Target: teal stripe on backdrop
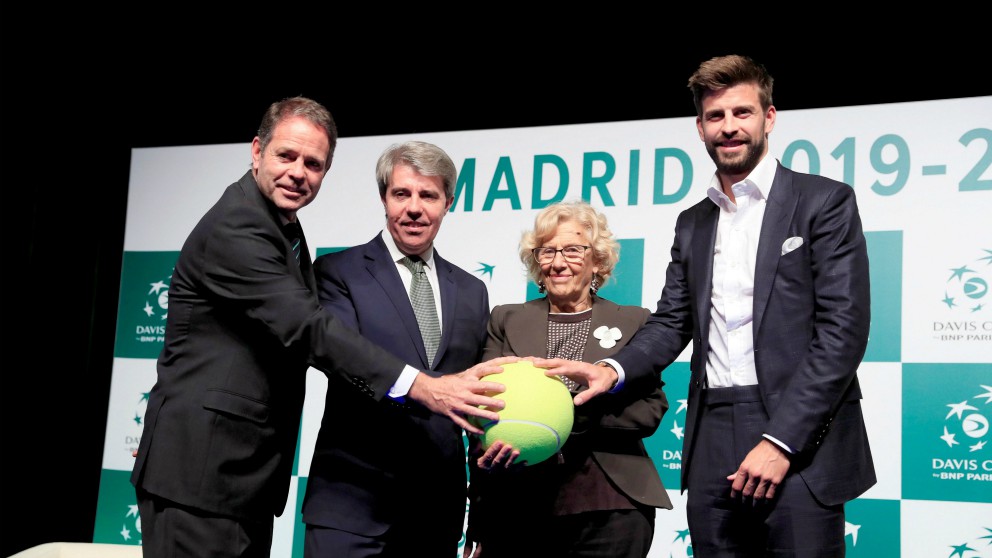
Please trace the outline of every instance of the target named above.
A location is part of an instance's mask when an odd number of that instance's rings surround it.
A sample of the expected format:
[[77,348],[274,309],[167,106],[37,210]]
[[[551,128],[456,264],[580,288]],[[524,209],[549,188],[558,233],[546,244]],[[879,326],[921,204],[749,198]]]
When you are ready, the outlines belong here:
[[871,291],[871,319],[870,334],[865,356],[863,360],[867,362],[897,362],[901,359],[903,251],[903,231],[878,231],[865,233],[868,248]]

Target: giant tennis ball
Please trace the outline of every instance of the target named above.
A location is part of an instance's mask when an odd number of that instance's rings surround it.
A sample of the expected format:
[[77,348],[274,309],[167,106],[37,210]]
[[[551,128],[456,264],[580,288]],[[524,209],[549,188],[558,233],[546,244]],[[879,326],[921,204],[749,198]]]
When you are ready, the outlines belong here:
[[493,396],[506,402],[505,407],[498,411],[500,418],[497,422],[481,420],[477,423],[484,431],[481,440],[487,450],[497,439],[509,444],[521,452],[515,463],[526,461],[527,466],[537,464],[556,454],[570,435],[574,418],[574,408],[571,394],[563,382],[558,378],[545,375],[545,369],[536,367],[529,360],[502,365],[502,372],[486,376],[484,380],[505,384],[506,390]]

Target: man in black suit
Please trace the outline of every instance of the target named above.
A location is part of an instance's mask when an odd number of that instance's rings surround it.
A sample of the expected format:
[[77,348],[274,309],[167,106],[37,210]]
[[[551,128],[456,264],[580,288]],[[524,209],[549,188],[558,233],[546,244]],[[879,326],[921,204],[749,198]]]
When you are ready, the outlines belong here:
[[697,130],[717,168],[706,199],[679,214],[664,289],[656,310],[623,351],[595,365],[549,362],[553,373],[565,373],[589,383],[592,388],[575,399],[579,404],[606,390],[635,389],[641,380],[662,372],[692,341],[691,372],[683,447],[682,489],[687,491],[687,517],[695,556],[843,556],[845,551],[845,505],[877,482],[863,416],[857,370],[868,344],[870,305],[867,249],[853,187],[827,178],[791,171],[768,155],[767,137],[774,128],[777,113],[772,101],[772,78],[762,66],[743,56],[725,56],[705,61],[689,80],[697,111]]
[[[331,378],[328,383],[324,413],[308,478],[303,509],[306,557],[425,556],[455,558],[463,529],[467,499],[466,459],[462,431],[457,425],[441,416],[410,411],[403,402],[387,398],[379,401],[351,396],[340,378]],[[387,147],[377,162],[376,177],[386,217],[386,228],[365,244],[319,257],[315,262],[319,298],[325,309],[397,358],[416,364],[432,376],[441,377],[469,368],[481,359],[490,311],[487,287],[480,279],[443,259],[433,244],[443,219],[453,202],[458,170],[449,156],[435,144],[411,141]],[[440,322],[432,333],[415,312],[416,296],[410,291],[415,275],[403,261],[410,256],[419,257],[430,286],[426,299]]]
[[326,108],[308,98],[295,97],[275,103],[267,110],[251,146],[252,169],[226,189],[220,199],[201,219],[184,243],[171,280],[165,343],[157,364],[158,378],[151,391],[145,415],[145,424],[132,474],[141,517],[143,550],[145,557],[267,557],[271,551],[273,519],[285,509],[300,422],[308,366],[323,370],[333,382],[333,389],[347,390],[348,397],[375,402],[392,392],[417,403],[410,412],[437,413],[440,420],[472,429],[464,415],[497,417],[474,406],[500,404],[499,400],[483,395],[489,390],[501,391],[502,385],[478,379],[500,368],[483,365],[438,379],[383,351],[320,307],[310,257],[296,212],[315,198],[330,165],[337,139],[336,125]]

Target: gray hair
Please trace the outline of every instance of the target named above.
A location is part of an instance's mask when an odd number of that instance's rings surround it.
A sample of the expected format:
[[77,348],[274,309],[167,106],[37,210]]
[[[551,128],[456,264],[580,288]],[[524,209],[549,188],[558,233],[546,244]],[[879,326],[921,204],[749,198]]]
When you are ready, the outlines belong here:
[[399,163],[410,165],[422,176],[439,176],[442,180],[446,199],[453,198],[455,185],[457,178],[457,168],[446,152],[436,145],[420,141],[409,141],[389,146],[379,157],[376,168],[376,178],[379,189],[380,197],[384,197],[392,175],[394,166]]

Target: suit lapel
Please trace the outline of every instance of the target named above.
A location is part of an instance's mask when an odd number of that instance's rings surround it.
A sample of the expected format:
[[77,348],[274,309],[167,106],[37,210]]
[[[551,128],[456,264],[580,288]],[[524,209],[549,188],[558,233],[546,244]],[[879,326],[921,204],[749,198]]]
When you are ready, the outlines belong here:
[[[616,354],[618,350],[625,346],[641,325],[639,321],[640,315],[611,301],[594,296],[593,300],[590,330],[582,360],[586,362],[595,362]],[[614,339],[614,345],[604,346],[604,339],[596,337],[595,332],[599,327],[616,328],[620,331],[621,337]],[[587,389],[583,386],[580,391]]]
[[766,203],[758,245],[754,275],[753,326],[754,336],[758,333],[774,282],[777,267],[781,254],[781,246],[786,237],[789,224],[793,217],[798,200],[793,187],[791,171],[778,164],[770,195]]
[[[616,350],[614,349],[606,349],[600,345],[600,339],[597,339],[594,334],[596,329],[602,325],[609,327],[614,327],[620,325],[617,323],[608,323],[611,317],[610,314],[614,314],[603,299],[596,298],[593,302],[590,329],[583,355],[583,360],[587,362],[594,362],[608,356],[608,353]],[[632,335],[633,332],[624,332],[620,332],[625,335]]]
[[459,286],[452,279],[452,265],[441,258],[435,248],[434,253],[434,263],[438,280],[441,303],[440,315],[442,326],[441,337],[434,361],[436,365],[441,361],[453,333],[455,319],[454,315]]
[[[263,195],[251,171],[247,171],[237,183],[243,195],[255,205],[265,208],[271,219],[271,224],[279,232],[279,236],[284,238],[283,228],[278,209]],[[287,239],[285,243],[285,250],[288,268],[291,273],[298,273],[307,288],[314,293],[316,289],[316,282],[302,224],[298,221],[302,245],[299,266],[294,263],[295,257]]]
[[703,345],[701,354],[706,354],[708,344],[707,337],[709,326],[712,290],[713,261],[718,220],[720,215],[720,208],[715,204],[707,200],[705,208],[702,214],[694,224],[694,229],[690,238],[691,247],[689,249],[692,256],[692,262],[690,266],[690,273],[698,279],[694,281],[689,280],[689,285],[697,285],[693,294],[696,299],[696,323],[700,324],[700,330],[702,334]]
[[[314,274],[309,250],[303,229],[300,223],[300,241],[301,243],[299,269],[302,274],[304,282],[311,292],[316,292],[316,282]],[[292,262],[292,256],[290,258],[290,262]],[[293,254],[290,251],[290,257]]]
[[547,357],[547,340],[549,304],[545,298],[528,301],[523,305],[522,310],[511,324],[507,324],[506,333],[511,341],[511,345],[520,356],[532,356]]
[[377,235],[372,243],[368,243],[365,255],[367,271],[378,284],[395,309],[403,325],[418,351],[421,361],[421,365],[428,369],[425,347],[416,317],[413,311],[409,297],[396,267],[381,237]]

